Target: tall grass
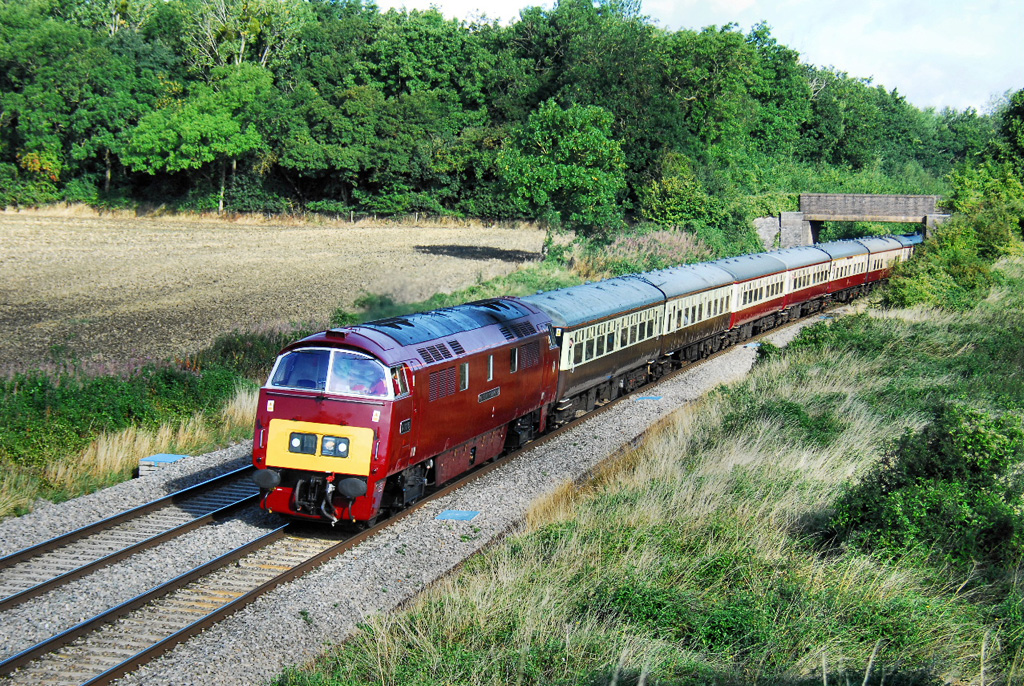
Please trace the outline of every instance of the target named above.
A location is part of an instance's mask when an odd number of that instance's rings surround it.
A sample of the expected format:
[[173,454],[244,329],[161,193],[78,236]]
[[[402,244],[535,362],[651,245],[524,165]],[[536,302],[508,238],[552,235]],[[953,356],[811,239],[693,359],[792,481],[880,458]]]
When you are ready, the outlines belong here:
[[490,227],[543,230],[539,222],[515,220],[505,221],[486,221],[480,219],[418,213],[391,216],[362,213],[342,214],[303,211],[279,214],[238,212],[192,211],[176,209],[167,206],[141,203],[131,209],[119,208],[103,209],[80,203],[57,203],[40,207],[11,209],[0,208],[0,214],[57,218],[149,219],[190,223],[286,226],[301,226],[310,224],[376,228],[393,226],[400,227],[475,228]]
[[350,642],[326,655],[312,669],[288,671],[279,684],[740,683],[1022,683],[1017,583],[989,582],[1000,570],[984,575],[925,556],[865,552],[853,546],[835,546],[826,536],[833,506],[846,488],[872,469],[903,433],[926,425],[932,408],[954,397],[1002,409],[1024,401],[1024,384],[1011,389],[996,379],[1024,368],[1017,340],[1024,286],[1018,276],[1003,295],[963,316],[926,317],[923,309],[858,316],[812,327],[786,351],[769,353],[746,380],[681,410],[654,431],[642,447],[611,459],[580,489],[568,483],[529,508],[524,531],[485,551],[417,599],[407,611],[370,618]]
[[208,451],[232,442],[252,437],[258,390],[250,386],[240,386],[234,395],[218,412],[211,414],[198,412],[181,421],[169,421],[152,428],[132,426],[119,431],[103,432],[83,449],[46,463],[39,470],[13,464],[0,477],[0,517],[26,512],[37,498],[63,500],[130,478],[140,459],[158,453],[196,454]]

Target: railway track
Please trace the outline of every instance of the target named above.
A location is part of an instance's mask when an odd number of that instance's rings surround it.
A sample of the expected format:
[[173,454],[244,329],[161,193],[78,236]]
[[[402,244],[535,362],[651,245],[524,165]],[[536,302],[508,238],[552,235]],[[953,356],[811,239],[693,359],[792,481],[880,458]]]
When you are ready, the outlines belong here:
[[189,488],[0,558],[0,613],[78,578],[229,515],[255,502],[259,492],[249,478],[252,468],[245,467],[213,478]]
[[[481,477],[516,457],[553,439],[574,426],[575,421],[540,438],[524,448],[497,459],[430,493],[416,504],[362,532],[347,534],[322,527],[310,528],[295,524],[286,524],[250,542],[0,662],[0,683],[13,685],[94,686],[106,684],[153,659],[282,584],[299,577],[427,504]],[[587,417],[609,410],[618,400],[593,410]]]
[[[300,525],[285,525],[157,587],[1,662],[0,684],[47,684],[77,686],[106,684],[130,672],[233,613],[269,591],[312,570],[430,502],[444,496],[575,427],[576,420],[535,440],[524,448],[497,459],[435,491],[402,512],[360,533],[346,534],[320,527],[304,530]],[[584,418],[591,419],[629,399],[732,349],[726,348],[697,363],[688,364],[633,393],[598,407]],[[786,328],[787,324],[762,334],[767,335]]]

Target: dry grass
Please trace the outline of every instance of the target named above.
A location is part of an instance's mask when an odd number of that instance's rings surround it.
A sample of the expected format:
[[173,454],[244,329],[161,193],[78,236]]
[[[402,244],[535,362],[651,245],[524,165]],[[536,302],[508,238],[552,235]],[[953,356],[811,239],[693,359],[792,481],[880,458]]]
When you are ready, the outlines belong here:
[[579,245],[574,249],[572,258],[573,270],[581,279],[600,280],[614,274],[635,273],[711,259],[712,251],[698,237],[685,231],[671,231],[663,230],[637,236],[631,235],[620,236],[608,245],[603,246],[597,251]]
[[164,424],[155,429],[132,427],[120,432],[102,434],[85,451],[69,460],[50,465],[46,468],[45,479],[60,490],[74,491],[81,483],[107,480],[111,474],[122,474],[135,468],[141,458],[163,452],[189,454],[211,449],[250,434],[254,424],[258,391],[249,387],[240,389],[233,398],[212,421],[199,412],[177,426]]
[[947,326],[954,323],[963,318],[963,313],[952,312],[924,305],[917,305],[909,308],[875,309],[867,311],[871,317],[882,319],[895,319],[910,323],[922,323],[937,324]]

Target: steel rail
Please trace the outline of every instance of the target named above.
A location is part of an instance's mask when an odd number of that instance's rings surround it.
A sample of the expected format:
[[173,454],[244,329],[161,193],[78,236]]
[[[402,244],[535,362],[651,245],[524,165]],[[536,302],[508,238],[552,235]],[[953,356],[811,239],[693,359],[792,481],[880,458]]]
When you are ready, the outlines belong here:
[[252,465],[247,466],[222,474],[197,484],[123,512],[106,518],[72,531],[15,552],[0,558],[0,569],[11,566],[17,563],[113,527],[202,492],[218,486],[222,482],[244,474],[254,469]]
[[0,675],[6,675],[37,658],[66,645],[74,640],[143,606],[155,599],[164,596],[196,580],[284,537],[291,524],[285,524],[254,540],[130,599],[102,613],[80,623],[7,659],[0,663]]
[[241,508],[258,501],[260,494],[256,493],[237,500],[230,504],[121,549],[115,552],[52,578],[21,591],[0,599],[0,611],[7,610],[55,588],[117,562],[138,552],[155,547],[164,542],[178,537],[207,524],[223,518]]

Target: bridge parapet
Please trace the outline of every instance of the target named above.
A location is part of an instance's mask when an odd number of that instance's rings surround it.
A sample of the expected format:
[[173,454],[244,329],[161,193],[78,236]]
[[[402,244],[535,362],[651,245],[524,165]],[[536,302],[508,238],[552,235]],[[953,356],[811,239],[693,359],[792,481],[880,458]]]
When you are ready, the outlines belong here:
[[867,221],[913,223],[925,223],[928,216],[938,214],[936,206],[941,196],[933,195],[892,195],[870,194],[800,194],[800,209],[806,221]]

